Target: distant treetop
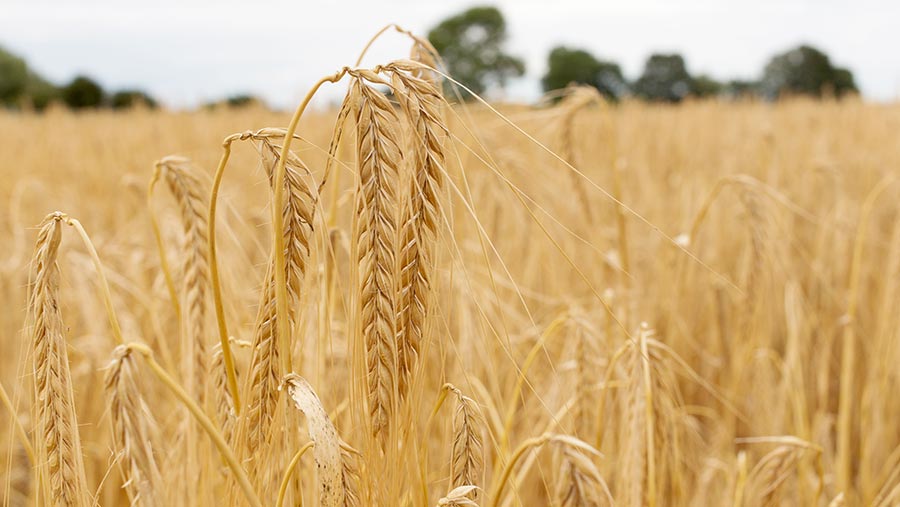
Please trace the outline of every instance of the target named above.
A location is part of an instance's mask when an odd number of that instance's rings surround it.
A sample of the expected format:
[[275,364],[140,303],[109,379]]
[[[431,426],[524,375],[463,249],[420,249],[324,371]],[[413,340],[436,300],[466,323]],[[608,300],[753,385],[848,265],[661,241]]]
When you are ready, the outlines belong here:
[[544,92],[564,88],[570,84],[575,83],[593,86],[607,98],[615,100],[627,94],[629,87],[618,64],[609,61],[599,60],[587,51],[582,49],[577,49],[560,46],[553,49],[548,56],[548,69],[541,82]]
[[503,87],[509,78],[521,76],[525,73],[525,66],[522,60],[506,53],[503,47],[507,37],[505,20],[500,11],[493,7],[474,7],[444,20],[428,33],[428,39],[442,57],[451,76],[477,94],[482,95],[491,86]]
[[129,107],[140,102],[149,107],[156,107],[157,101],[141,90],[124,90],[118,91],[109,96],[96,81],[86,76],[77,76],[68,84],[58,87],[28,67],[24,60],[0,47],[0,107],[13,108],[32,108],[40,112],[53,102],[59,101],[73,109],[97,108],[110,106],[117,109]]
[[851,72],[847,69],[834,66],[827,55],[821,51],[809,45],[803,45],[778,55],[771,59],[764,69],[760,87],[763,95],[771,100],[785,95],[796,94],[804,94],[820,97],[826,94],[832,94],[839,97],[849,93],[859,93]]

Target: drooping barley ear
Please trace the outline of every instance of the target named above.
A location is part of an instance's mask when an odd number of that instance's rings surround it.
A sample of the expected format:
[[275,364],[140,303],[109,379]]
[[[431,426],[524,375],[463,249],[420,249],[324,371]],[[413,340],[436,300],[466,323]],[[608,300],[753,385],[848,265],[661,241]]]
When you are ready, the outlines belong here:
[[[356,78],[351,85],[352,91],[359,99],[354,102],[357,136],[358,184],[357,188],[356,235],[358,270],[358,328],[366,351],[369,421],[371,433],[385,450],[396,414],[398,401],[397,298],[398,281],[396,256],[398,239],[398,202],[396,186],[401,163],[400,134],[397,115],[392,106],[382,93]],[[378,82],[378,76],[366,76]]]
[[748,477],[746,497],[750,500],[749,507],[772,507],[780,505],[779,489],[790,478],[803,451],[795,446],[781,445],[763,457],[751,471]]
[[341,507],[359,507],[360,501],[359,485],[360,481],[358,462],[358,452],[342,441],[341,444],[341,479],[344,492],[344,501]]
[[[483,483],[484,469],[484,452],[483,439],[485,424],[483,416],[476,402],[470,398],[463,395],[460,390],[452,386],[451,390],[457,395],[457,405],[453,421],[453,438],[451,452],[451,488],[456,488],[464,486],[479,486]],[[473,490],[472,500],[477,500],[477,490]]]
[[401,61],[391,65],[393,87],[396,91],[395,95],[411,127],[412,159],[407,161],[412,169],[408,196],[402,207],[401,223],[399,308],[397,345],[399,368],[398,389],[401,397],[406,397],[422,342],[425,338],[425,327],[431,304],[431,281],[434,268],[434,249],[441,210],[440,201],[444,178],[443,171],[444,158],[443,141],[448,131],[440,109],[445,100],[437,88],[427,81],[413,76],[410,72],[420,68],[405,66]]
[[477,487],[469,485],[470,486],[462,486],[452,489],[447,495],[439,500],[437,505],[440,507],[478,507],[478,504],[472,500],[477,491]]
[[31,338],[34,366],[35,416],[39,473],[47,504],[62,506],[86,506],[91,504],[86,478],[78,426],[74,404],[74,398],[59,298],[59,268],[57,264],[58,251],[61,239],[61,225],[66,216],[58,211],[46,217],[40,227],[33,260],[34,274],[30,303],[33,329]]
[[156,460],[154,448],[158,446],[155,423],[151,412],[140,393],[134,360],[131,356],[131,350],[121,345],[114,350],[113,359],[106,372],[105,383],[110,403],[110,410],[114,440],[125,478],[125,487],[133,505],[150,506],[163,506],[167,504],[165,492],[166,488]]
[[189,392],[203,405],[205,397],[205,381],[208,372],[207,359],[207,310],[210,282],[207,231],[208,210],[201,183],[197,175],[197,169],[191,165],[189,160],[179,157],[169,156],[157,162],[163,173],[167,186],[178,204],[183,231],[182,262],[181,268],[183,283],[181,303],[183,338],[182,343],[184,376]]
[[[301,285],[306,272],[310,251],[310,240],[313,230],[313,220],[315,209],[315,198],[308,182],[303,179],[311,174],[303,161],[292,152],[288,152],[285,168],[284,189],[286,197],[282,213],[284,226],[283,233],[285,244],[285,269],[289,308],[294,309],[298,306],[300,299]],[[275,142],[279,134],[283,139],[284,131],[277,131],[273,134],[261,136],[258,146],[270,181],[270,185],[274,185],[274,170],[281,152],[281,146]],[[290,315],[293,325],[294,311]]]
[[560,472],[557,483],[556,494],[560,507],[611,507],[615,503],[607,485],[596,466],[585,453],[586,444],[570,437],[557,441],[561,460]]
[[342,507],[346,505],[346,493],[344,488],[345,472],[345,467],[341,442],[336,430],[322,404],[312,387],[306,380],[291,372],[285,378],[285,384],[289,395],[297,408],[303,412],[306,417],[309,436],[315,445],[313,450],[317,468],[317,474],[319,481],[319,505],[327,507]]
[[[197,170],[186,157],[168,156],[155,163],[177,204],[182,228],[180,251],[181,263],[180,267],[181,283],[180,305],[181,327],[181,368],[183,381],[188,392],[202,406],[206,406],[206,381],[208,374],[207,325],[206,326],[208,297],[211,292],[210,284],[207,206]],[[197,434],[197,428],[191,420],[186,418],[183,422],[183,437],[187,444],[179,449],[183,454],[184,473],[192,475],[202,471],[202,452],[193,445]],[[160,251],[160,257],[165,256],[165,252]]]
[[[271,446],[272,424],[276,416],[282,376],[280,356],[291,352],[279,350],[275,270],[273,257],[269,263],[257,316],[249,369],[242,396],[246,405],[239,423],[239,432],[243,445],[242,450],[245,460],[253,456],[248,468],[252,478],[257,479],[264,453]],[[310,248],[310,239],[313,229],[313,194],[304,178],[309,175],[309,171],[300,159],[290,152],[285,163],[284,191],[286,197],[282,207],[286,287],[287,291],[289,328],[293,328],[297,310],[301,305],[301,287],[306,272]],[[281,147],[276,141],[285,137],[285,131],[278,129],[264,129],[253,135],[272,185],[274,169],[280,156]]]

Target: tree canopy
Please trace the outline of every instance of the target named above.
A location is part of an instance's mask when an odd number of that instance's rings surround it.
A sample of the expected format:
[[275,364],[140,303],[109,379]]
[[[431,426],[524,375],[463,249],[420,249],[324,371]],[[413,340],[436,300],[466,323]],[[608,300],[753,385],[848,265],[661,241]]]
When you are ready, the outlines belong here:
[[0,48],[0,104],[7,106],[13,105],[19,100],[26,89],[28,81],[28,70],[24,60]]
[[113,109],[127,109],[138,105],[142,105],[151,108],[156,108],[158,104],[154,99],[144,92],[139,90],[121,90],[112,94],[109,101],[110,105]]
[[858,92],[852,73],[847,69],[834,66],[826,54],[812,46],[803,45],[773,57],[765,67],[760,85],[763,95],[771,99],[778,98],[786,94],[804,94],[820,97],[824,94],[829,93],[839,96]]
[[428,33],[428,39],[442,57],[451,76],[480,96],[491,86],[503,87],[509,78],[521,76],[525,73],[525,65],[522,60],[506,53],[504,47],[507,36],[505,20],[501,12],[493,7],[474,7],[441,22]]
[[679,102],[692,92],[692,79],[687,70],[685,62],[682,56],[678,54],[652,54],[646,61],[643,72],[633,85],[633,90],[636,95],[647,100],[654,101]]
[[618,64],[607,61],[599,60],[587,51],[582,49],[577,49],[559,46],[553,49],[548,56],[548,69],[541,82],[544,91],[548,91],[563,88],[572,83],[583,84],[593,86],[606,97],[612,99],[617,99],[628,92],[628,85]]
[[100,85],[91,79],[85,76],[77,76],[68,84],[62,89],[61,96],[66,105],[73,109],[97,108],[103,105],[105,97],[104,91]]

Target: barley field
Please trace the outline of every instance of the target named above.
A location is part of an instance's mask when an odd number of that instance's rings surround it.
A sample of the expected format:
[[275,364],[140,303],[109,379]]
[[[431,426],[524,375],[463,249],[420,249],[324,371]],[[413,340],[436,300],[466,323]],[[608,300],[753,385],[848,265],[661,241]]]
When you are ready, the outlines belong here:
[[572,89],[538,107],[448,103],[421,58],[343,74],[334,87],[348,92],[340,109],[318,104],[302,114],[291,137],[292,115],[255,108],[188,112],[0,113],[0,381],[3,387],[0,465],[3,505],[622,506],[900,506],[899,376],[900,226],[896,172],[900,164],[900,106],[849,100],[758,102],[695,101],[676,106],[604,102],[585,89]]

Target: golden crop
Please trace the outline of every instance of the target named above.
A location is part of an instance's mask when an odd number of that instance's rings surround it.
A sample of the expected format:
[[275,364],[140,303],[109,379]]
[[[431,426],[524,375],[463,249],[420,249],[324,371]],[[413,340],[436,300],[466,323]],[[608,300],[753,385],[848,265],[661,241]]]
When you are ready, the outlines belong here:
[[[0,381],[8,398],[2,411],[0,480],[5,505],[336,505],[629,506],[896,505],[900,500],[900,380],[895,371],[900,359],[900,228],[896,171],[900,164],[900,107],[855,101],[693,102],[674,107],[633,103],[610,105],[579,88],[545,107],[447,105],[420,66],[402,64],[349,73],[338,85],[350,90],[342,111],[306,111],[284,158],[286,115],[259,109],[171,112],[0,114]],[[393,105],[374,85],[393,86]],[[216,167],[223,169],[219,192],[212,192]],[[223,138],[231,157],[223,166]]]

